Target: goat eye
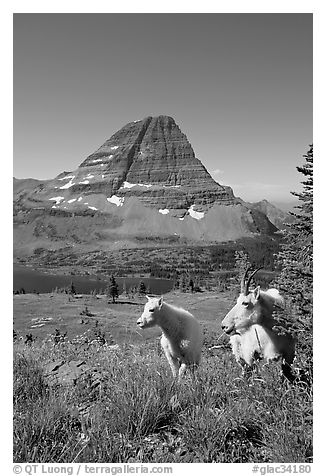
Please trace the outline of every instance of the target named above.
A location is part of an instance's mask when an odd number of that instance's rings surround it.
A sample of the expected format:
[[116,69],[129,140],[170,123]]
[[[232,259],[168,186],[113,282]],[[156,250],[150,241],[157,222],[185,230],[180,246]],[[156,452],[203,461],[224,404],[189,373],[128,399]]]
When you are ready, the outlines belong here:
[[154,309],[149,309],[149,312],[154,312]]
[[249,304],[249,302],[242,302],[242,306],[243,305],[247,307]]

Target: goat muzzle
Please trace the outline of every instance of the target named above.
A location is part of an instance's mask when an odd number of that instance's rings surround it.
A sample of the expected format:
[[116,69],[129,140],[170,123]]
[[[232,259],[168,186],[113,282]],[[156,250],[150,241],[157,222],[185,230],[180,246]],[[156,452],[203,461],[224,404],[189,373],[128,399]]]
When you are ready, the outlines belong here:
[[237,333],[234,326],[230,327],[226,326],[222,326],[222,330],[228,335],[233,335]]

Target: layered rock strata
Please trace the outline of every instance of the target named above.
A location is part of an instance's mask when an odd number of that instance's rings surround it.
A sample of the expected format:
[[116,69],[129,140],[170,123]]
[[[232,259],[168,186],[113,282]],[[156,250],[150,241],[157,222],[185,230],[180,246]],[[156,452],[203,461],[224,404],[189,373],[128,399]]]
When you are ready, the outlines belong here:
[[79,216],[100,213],[107,217],[108,229],[114,222],[115,234],[123,236],[141,235],[146,236],[172,235],[197,240],[215,240],[231,239],[256,233],[271,233],[276,230],[264,213],[249,207],[240,199],[235,197],[231,188],[215,182],[201,162],[196,156],[186,136],[170,116],[158,116],[128,123],[113,135],[100,147],[85,159],[76,170],[59,174],[55,179],[41,182],[28,182],[28,188],[19,183],[15,183],[14,210],[16,215],[23,212],[38,214],[44,212],[58,217],[65,213]]
[[[143,120],[129,123],[118,131],[97,150],[86,158],[74,172],[64,172],[51,181],[47,183],[46,192],[53,192],[53,198],[60,197],[69,200],[78,199],[80,195],[103,194],[109,198],[113,196],[124,197],[135,196],[147,206],[178,211],[180,216],[192,206],[201,211],[207,210],[213,203],[233,204],[237,202],[230,187],[223,186],[215,182],[201,162],[196,158],[193,150],[187,138],[176,124],[173,118],[166,116],[148,117]],[[38,190],[34,198],[42,200],[45,190]],[[54,206],[60,205],[56,202]]]

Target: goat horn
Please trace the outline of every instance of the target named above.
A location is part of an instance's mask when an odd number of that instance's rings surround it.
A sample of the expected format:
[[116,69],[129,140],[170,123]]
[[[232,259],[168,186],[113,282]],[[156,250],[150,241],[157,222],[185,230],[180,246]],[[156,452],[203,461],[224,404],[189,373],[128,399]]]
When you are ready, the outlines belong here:
[[260,267],[258,268],[250,275],[246,284],[246,289],[248,295],[249,292],[249,287],[250,283],[254,276],[259,270],[263,269],[263,267]]
[[247,287],[246,286],[246,281],[247,275],[251,267],[248,267],[245,272],[242,278],[241,283],[241,293],[246,294]]

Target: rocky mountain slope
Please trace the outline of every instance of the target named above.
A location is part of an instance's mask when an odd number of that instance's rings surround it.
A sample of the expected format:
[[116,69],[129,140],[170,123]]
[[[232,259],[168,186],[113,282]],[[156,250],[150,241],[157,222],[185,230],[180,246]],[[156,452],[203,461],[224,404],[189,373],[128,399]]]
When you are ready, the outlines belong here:
[[257,210],[261,212],[267,216],[271,223],[273,223],[277,228],[281,230],[285,228],[287,224],[292,222],[293,220],[292,216],[288,213],[275,206],[266,200],[265,199],[258,202],[250,203],[246,204],[253,210]]
[[134,246],[134,242],[163,240],[201,242],[227,241],[259,233],[271,234],[278,230],[261,207],[248,204],[235,197],[231,188],[216,183],[194,152],[186,136],[170,116],[158,116],[128,123],[113,135],[99,148],[85,159],[76,170],[62,173],[49,181],[20,180],[14,179],[14,231],[16,253],[31,253],[39,246],[56,249],[62,246],[89,246],[102,248],[116,246]]

